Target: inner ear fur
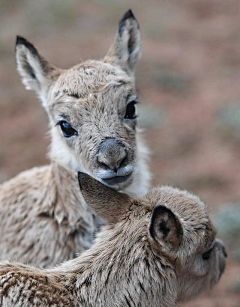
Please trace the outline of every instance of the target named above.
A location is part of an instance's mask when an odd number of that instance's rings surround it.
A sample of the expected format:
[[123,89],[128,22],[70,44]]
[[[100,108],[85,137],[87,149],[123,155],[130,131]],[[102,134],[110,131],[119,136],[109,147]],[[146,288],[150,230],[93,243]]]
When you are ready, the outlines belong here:
[[95,179],[88,175],[84,173],[78,172],[78,178],[81,192],[86,202],[97,215],[109,223],[115,223],[119,221],[129,207],[131,203],[131,199],[128,195],[120,193],[104,185]]
[[54,66],[48,63],[38,52],[34,45],[21,36],[17,36],[15,50],[15,54],[17,69],[19,73],[22,78],[22,81],[26,88],[30,90],[35,90],[39,94],[44,87],[50,85],[54,78],[55,74],[57,70]]
[[164,243],[170,247],[175,248],[179,246],[182,240],[183,234],[183,229],[181,223],[178,218],[170,209],[163,205],[160,205],[153,208],[152,214],[149,227],[149,230],[151,237],[159,243]]
[[130,9],[124,15],[120,21],[118,31],[114,42],[106,56],[105,59],[112,61],[119,65],[131,76],[133,73],[135,65],[141,53],[141,35],[139,27],[137,20]]

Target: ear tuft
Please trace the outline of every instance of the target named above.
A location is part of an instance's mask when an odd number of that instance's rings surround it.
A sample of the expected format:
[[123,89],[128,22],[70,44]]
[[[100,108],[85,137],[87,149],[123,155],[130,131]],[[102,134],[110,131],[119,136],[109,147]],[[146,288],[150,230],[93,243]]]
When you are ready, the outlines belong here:
[[48,63],[38,52],[34,45],[21,36],[17,36],[16,40],[15,51],[15,55],[16,59],[17,69],[22,78],[22,81],[26,88],[27,89],[34,90],[38,93],[40,97],[43,97],[44,90],[52,83],[54,77],[54,73],[56,70],[56,68]]
[[131,77],[133,76],[134,68],[137,61],[140,56],[141,50],[141,36],[138,23],[136,19],[131,10],[128,10],[120,21],[116,38],[114,43],[109,50],[105,58],[106,61],[109,61],[121,66]]
[[[121,36],[122,30],[126,20],[131,18],[137,21],[131,9],[129,9],[124,15],[120,21],[119,23],[119,27],[118,31]],[[137,22],[138,28],[139,26]]]
[[16,51],[16,50],[19,45],[23,45],[30,50],[33,55],[38,56],[39,56],[39,55],[36,48],[35,48],[33,44],[32,44],[23,37],[21,36],[17,36],[16,38],[15,53]]
[[160,205],[155,207],[154,206],[153,210],[149,228],[149,231],[152,238],[160,243],[163,242],[169,246],[174,247],[178,247],[181,242],[183,234],[183,231],[182,226],[177,216],[168,208],[163,205]]

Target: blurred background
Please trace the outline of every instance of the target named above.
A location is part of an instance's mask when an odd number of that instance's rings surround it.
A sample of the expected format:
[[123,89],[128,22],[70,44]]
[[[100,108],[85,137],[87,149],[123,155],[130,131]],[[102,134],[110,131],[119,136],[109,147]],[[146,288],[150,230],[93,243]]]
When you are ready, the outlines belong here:
[[200,196],[209,206],[209,210],[218,230],[218,236],[224,240],[228,248],[227,269],[218,286],[206,297],[181,306],[196,307],[240,307],[240,301],[240,0],[172,0],[168,1],[152,0],[54,0],[22,1],[0,0],[0,183],[26,169],[48,163],[46,156],[50,140],[46,136],[48,129],[47,117],[34,92],[25,91],[15,67],[14,48],[16,35],[20,34],[32,42],[46,59],[56,66],[66,68],[90,58],[100,58],[105,55],[113,39],[122,15],[131,7],[139,22],[142,34],[142,57],[138,64],[136,75],[140,105],[138,109],[140,126],[145,129],[144,135],[151,150],[151,169],[154,175],[153,184],[168,184],[192,191]]

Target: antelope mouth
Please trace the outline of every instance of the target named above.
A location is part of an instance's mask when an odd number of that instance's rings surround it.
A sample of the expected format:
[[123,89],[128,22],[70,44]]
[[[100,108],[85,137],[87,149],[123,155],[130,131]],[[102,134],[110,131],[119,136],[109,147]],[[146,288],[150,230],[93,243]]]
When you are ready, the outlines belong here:
[[127,182],[130,179],[131,175],[132,174],[127,174],[129,175],[119,176],[118,175],[113,177],[102,179],[101,180],[105,185],[112,186],[123,183]]
[[105,173],[98,174],[99,181],[103,183],[105,185],[118,190],[122,189],[128,186],[131,182],[133,170],[131,167],[124,170],[120,170],[117,172],[110,171],[106,171]]

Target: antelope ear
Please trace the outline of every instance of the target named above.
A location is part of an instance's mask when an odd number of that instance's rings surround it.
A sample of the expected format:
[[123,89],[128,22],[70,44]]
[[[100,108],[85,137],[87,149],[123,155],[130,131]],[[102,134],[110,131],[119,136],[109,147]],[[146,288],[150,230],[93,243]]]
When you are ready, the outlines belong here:
[[128,10],[125,14],[119,23],[118,33],[117,33],[114,44],[110,48],[108,53],[105,58],[108,58],[111,62],[111,60],[122,67],[129,75],[133,74],[134,67],[140,55],[141,51],[141,36],[138,23],[131,10]]
[[86,202],[97,215],[109,223],[115,223],[119,221],[129,207],[131,203],[131,199],[128,195],[120,193],[104,185],[95,179],[88,175],[84,173],[78,172],[78,178],[81,192]]
[[152,214],[150,222],[149,230],[151,237],[159,243],[161,244],[163,242],[168,246],[172,248],[175,248],[179,246],[182,240],[183,232],[182,226],[177,216],[169,209],[163,205],[159,205],[154,208]]
[[46,61],[38,52],[34,45],[21,36],[17,36],[15,50],[15,55],[16,59],[17,69],[22,78],[23,83],[28,90],[35,90],[41,97],[45,88],[51,84],[54,78],[57,69]]

